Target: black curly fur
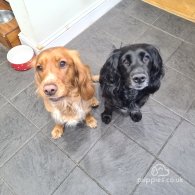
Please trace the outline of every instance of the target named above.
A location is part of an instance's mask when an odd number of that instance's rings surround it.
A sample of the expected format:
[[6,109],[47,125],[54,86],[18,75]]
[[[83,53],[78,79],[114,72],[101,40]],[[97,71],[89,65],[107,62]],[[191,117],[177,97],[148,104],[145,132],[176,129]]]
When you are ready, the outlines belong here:
[[[105,100],[105,109],[101,116],[102,116],[102,121],[107,124],[111,122],[112,116],[112,112],[117,109],[121,111],[129,114],[133,121],[137,122],[141,120],[142,116],[140,109],[145,103],[148,99],[150,94],[155,93],[159,88],[161,83],[161,79],[164,75],[164,71],[162,59],[158,51],[154,46],[147,44],[136,44],[132,45],[126,46],[119,49],[115,49],[111,54],[102,68],[100,72],[100,86],[102,90],[102,95]],[[130,76],[132,67],[130,66],[134,66],[134,70],[141,65],[145,67],[148,77],[148,81],[147,86],[140,90],[134,88],[130,86],[129,81]],[[148,58],[147,63],[138,63],[143,59],[139,56],[148,54]],[[131,58],[137,62],[133,65],[132,64]],[[139,51],[143,53],[140,55]]]

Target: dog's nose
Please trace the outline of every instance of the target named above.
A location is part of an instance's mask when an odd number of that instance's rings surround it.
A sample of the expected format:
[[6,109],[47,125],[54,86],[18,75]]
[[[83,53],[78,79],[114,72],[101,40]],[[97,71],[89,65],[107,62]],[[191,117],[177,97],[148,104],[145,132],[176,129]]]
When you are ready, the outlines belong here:
[[53,96],[57,91],[57,86],[54,84],[47,84],[49,85],[45,85],[43,89],[45,94],[48,96]]
[[142,74],[137,74],[139,75],[135,75],[133,78],[133,81],[136,83],[140,84],[144,82],[146,79],[146,75]]

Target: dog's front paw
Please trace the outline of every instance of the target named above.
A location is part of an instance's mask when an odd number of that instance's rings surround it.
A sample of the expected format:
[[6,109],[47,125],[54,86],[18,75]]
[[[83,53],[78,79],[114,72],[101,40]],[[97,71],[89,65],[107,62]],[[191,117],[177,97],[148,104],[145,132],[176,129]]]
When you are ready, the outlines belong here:
[[63,133],[64,129],[63,124],[62,126],[60,125],[56,125],[52,131],[51,134],[53,139],[57,139],[61,137]]
[[111,122],[112,118],[112,116],[107,114],[103,112],[101,115],[102,122],[106,123],[104,124],[109,124]]
[[88,116],[87,114],[85,121],[87,126],[91,128],[96,128],[97,126],[97,121],[90,113]]
[[130,111],[130,116],[133,121],[135,122],[139,122],[142,118],[142,113],[139,111],[132,111],[131,113]]

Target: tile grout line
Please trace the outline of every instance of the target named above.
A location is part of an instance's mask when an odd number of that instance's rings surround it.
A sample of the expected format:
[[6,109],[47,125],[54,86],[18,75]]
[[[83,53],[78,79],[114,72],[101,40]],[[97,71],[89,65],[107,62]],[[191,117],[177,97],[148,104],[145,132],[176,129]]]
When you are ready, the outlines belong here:
[[30,138],[26,140],[14,153],[6,160],[5,159],[5,163],[4,161],[0,166],[0,168],[1,170],[6,163],[7,163],[19,152],[34,138],[40,131],[37,131],[35,134],[30,137],[28,137]]
[[172,171],[178,175],[186,182],[194,188],[195,188],[195,184],[192,183],[186,178],[181,174],[178,172],[167,163],[163,161],[163,160],[158,157],[157,158],[158,162],[159,161],[166,166]]
[[195,43],[192,43],[185,40],[170,33],[156,26],[152,25],[150,26],[165,33],[175,38],[180,40],[180,41],[184,42],[193,46],[195,45]]
[[[80,165],[79,163],[83,160],[83,159],[92,149],[95,145],[106,133],[108,129],[111,125],[109,125],[105,131],[105,133],[99,137],[97,141],[92,146],[87,153],[83,156],[81,160],[79,160],[78,162],[75,160],[71,158],[71,156],[65,151],[61,149],[63,148],[61,148],[48,137],[48,136],[41,132],[44,136],[45,137],[52,143],[56,145],[54,146],[58,146],[56,147],[62,151],[60,152],[63,152],[76,166],[77,167],[78,167],[88,175],[99,187],[109,195],[111,195],[101,184],[100,185],[98,181],[97,181],[85,171],[84,170]],[[65,180],[64,178],[64,180],[63,183]],[[58,188],[60,187],[59,185]]]
[[[159,156],[164,148],[165,148],[170,139],[172,138],[180,125],[182,123],[183,119],[181,119],[181,120],[175,128],[171,134],[167,139],[158,152],[154,157],[155,158],[152,164],[153,165],[157,160],[161,162],[163,162],[163,165],[164,164],[169,168],[166,163],[165,164],[159,157]],[[177,172],[173,169],[171,168],[172,171],[178,175],[188,183],[194,187],[191,183],[192,182],[190,182],[184,178],[181,174],[177,174],[179,173]],[[134,189],[131,193],[130,195],[133,195],[139,186],[140,184],[141,186],[141,182],[137,184]],[[151,168],[153,166],[150,166],[149,170],[148,168],[142,179],[145,178],[145,177]]]
[[82,167],[79,165],[77,166],[91,179],[103,190],[106,194],[111,195],[111,193],[103,186],[94,178]]
[[[116,125],[114,125],[117,130],[133,142],[141,148],[146,152],[150,154],[154,159],[153,160],[142,176],[142,179],[145,177],[152,166],[155,162],[157,158],[155,154],[154,154],[144,147],[139,143],[133,139],[124,132],[123,131],[121,128]],[[134,188],[131,192],[130,195],[132,195],[141,183],[142,182],[138,183],[137,183]]]
[[22,113],[11,101],[7,102],[13,107],[14,107],[16,111],[17,111],[29,122],[39,130],[42,129],[35,124]]
[[3,103],[0,107],[0,111],[7,103],[8,105],[7,99],[5,103]]
[[[133,18],[147,25],[159,30],[167,34],[168,34],[173,37],[182,41],[191,45],[195,45],[195,44],[187,41],[179,37],[164,30],[154,25],[154,21],[153,23],[148,23],[140,19],[133,16],[130,16]],[[158,17],[158,19],[165,14],[164,12],[162,15]],[[155,23],[157,21],[156,19]]]
[[[46,136],[40,131],[42,130],[39,130],[39,131],[34,134],[36,135],[30,136],[32,137],[28,139],[30,140],[28,140],[13,154],[9,159],[4,162],[0,168],[1,169],[2,169],[4,165],[10,161],[14,156],[28,144],[37,134],[41,133],[47,140],[53,144],[66,156],[68,157],[66,158],[69,158],[75,165],[68,175],[67,176],[67,177],[66,176],[57,188],[56,186],[56,190],[55,188],[53,193],[52,191],[52,195],[59,187],[74,170],[78,165],[76,161],[75,162],[72,158],[71,159],[69,155],[66,154],[68,153],[66,153],[54,143]],[[7,184],[7,183],[4,178],[5,177],[0,178]],[[12,186],[10,185],[9,186],[12,190]],[[16,194],[15,191],[14,194]],[[45,126],[47,125],[46,123]]]
[[74,167],[73,168],[69,173],[60,183],[53,191],[50,195],[53,195],[60,187],[64,182],[71,174],[75,169],[76,169],[77,165]]
[[147,152],[148,153],[154,157],[156,157],[154,153],[150,151],[143,146],[128,135],[124,132],[123,133],[123,129],[118,126],[115,124],[114,123],[114,127],[121,133],[126,137],[132,141],[137,145]]
[[77,166],[77,162],[72,158],[71,157],[71,156],[58,145],[56,145],[58,144],[54,142],[51,140],[53,139],[43,133],[41,129],[40,133],[46,138],[53,144],[62,152],[72,161],[73,161],[73,164],[74,162]]
[[[141,178],[140,176],[141,180],[143,180],[149,171],[152,167],[156,161],[156,158],[154,158],[152,162],[146,170],[142,177]],[[133,195],[141,183],[142,182],[140,182],[136,184],[134,188],[129,195]]]
[[0,66],[6,62],[8,60],[5,60],[1,62],[0,65]]
[[[151,97],[151,99],[159,104],[163,107],[167,109],[168,110],[181,118],[185,121],[189,122],[191,125],[195,126],[195,123],[194,123],[185,117],[186,116],[181,115],[168,107],[157,100],[155,98]],[[193,103],[193,100],[192,102],[189,107],[190,108],[187,108],[184,114],[184,115],[188,112],[191,107]]]
[[[51,140],[47,138],[48,137],[44,135],[41,131],[41,130],[37,132],[36,131],[35,135],[31,136],[31,138],[24,143],[23,146],[22,146],[14,153],[15,154],[11,156],[10,159],[7,160],[0,168],[1,170],[5,164],[9,161],[21,150],[33,139],[36,135],[40,133],[50,142],[56,146],[56,144],[51,141]],[[77,166],[75,162],[65,153],[58,147],[58,149],[60,149],[63,153],[66,157],[67,155],[67,159],[68,157],[76,166],[74,166],[72,170],[70,172],[67,177],[69,176],[69,175],[76,167]],[[4,177],[0,178],[4,181],[5,181]],[[12,188],[12,187],[10,184],[9,186]],[[47,125],[46,123],[45,127]],[[63,182],[65,180],[64,178]],[[6,182],[5,182],[6,184],[8,183]]]
[[134,44],[137,43],[138,40],[142,37],[143,37],[143,36],[147,31],[151,29],[151,26],[147,24],[148,26],[148,28],[138,37],[133,41]]
[[[13,156],[16,156],[18,152],[20,152],[33,138],[41,131],[36,132],[33,136],[32,136],[25,142],[24,143],[24,144],[20,146],[22,147],[19,147],[17,151],[9,158],[0,166],[0,172],[3,168],[3,166],[11,160],[13,160],[11,159],[15,157]],[[7,184],[8,184],[4,178],[3,175],[1,179]],[[9,183],[9,187],[12,189],[15,189],[10,185]],[[13,194],[18,195],[16,193]]]
[[192,78],[188,76],[184,73],[183,73],[176,69],[170,66],[166,65],[165,66],[180,74],[186,78],[189,79],[194,82],[195,80],[195,79]]
[[[30,137],[30,138],[25,141],[18,149],[19,150],[17,150],[3,163],[2,164],[1,166],[0,164],[0,169],[9,161],[26,145],[42,130],[38,127],[31,121],[27,118],[26,117],[23,113],[20,112],[21,111],[17,109],[10,101],[10,100],[7,99],[8,103],[3,105],[1,108],[2,108],[8,104],[9,104],[18,112],[20,113],[19,114],[23,116],[27,121],[37,129],[37,133],[36,131],[35,134],[31,136]],[[45,126],[47,125],[46,123]]]
[[161,153],[171,139],[175,134],[175,132],[176,132],[178,128],[184,120],[182,117],[181,120],[177,125],[176,127],[168,137],[167,139],[160,149],[156,155],[157,159]]
[[84,155],[78,162],[79,165],[81,162],[87,155],[95,146],[99,141],[99,140],[103,138],[107,132],[109,128],[113,126],[114,122],[116,121],[119,116],[113,121],[112,122],[112,123],[108,125],[109,126],[105,128],[105,132],[95,141],[97,142],[94,142],[94,143]]
[[11,185],[4,180],[4,178],[1,178],[2,181],[6,184],[8,188],[13,194],[13,195],[17,195],[17,194],[14,190]]
[[[62,152],[76,165],[75,168],[78,167],[83,171],[85,172],[83,173],[87,173],[88,176],[102,189],[107,193],[107,189],[106,191],[102,185],[101,187],[101,183],[100,185],[98,181],[97,181],[91,176],[81,167],[79,163],[80,163],[80,161],[78,162],[70,157],[70,156],[67,152],[63,150],[47,136],[43,133],[41,132],[44,136],[45,137],[53,144],[56,146],[57,146],[58,149]],[[62,183],[67,179],[67,176],[66,179],[64,179]],[[59,188],[61,184],[57,187]],[[53,194],[54,193],[50,194],[53,195]],[[109,195],[111,195],[110,192]],[[104,134],[101,136],[102,137]],[[90,149],[91,151],[91,148]]]
[[[161,162],[167,166],[169,168],[175,173],[178,175],[190,185],[194,187],[195,187],[195,185],[193,184],[187,179],[182,175],[179,173],[174,169],[168,165],[164,161],[159,158],[159,156],[170,140],[175,134],[175,132],[176,132],[178,128],[185,119],[186,118],[181,117],[181,120],[175,128],[171,134],[167,139],[166,141],[156,155],[154,155],[155,161],[157,160]],[[141,183],[141,181],[135,188],[131,195],[133,194]],[[145,177],[147,174],[147,173],[143,176]],[[146,151],[148,150],[146,149],[145,149]]]
[[[136,141],[129,136],[124,132],[123,131],[121,128],[116,125],[114,125],[117,129],[117,130],[123,134],[132,141],[139,146],[148,153],[154,157],[154,160],[152,161],[154,161],[158,160],[162,162],[163,162],[159,157],[160,153],[164,148],[168,142],[173,136],[177,130],[179,126],[182,122],[185,119],[181,119],[181,120],[175,128],[171,134],[167,139],[165,143],[161,148],[156,155],[151,152]],[[194,185],[186,179],[184,178],[186,177],[184,177],[172,168],[171,169],[171,170],[181,177],[183,179],[189,184],[193,186],[194,188],[195,186],[195,185]],[[141,181],[138,185],[137,183],[135,187],[136,189],[133,190],[131,194],[132,195],[141,183]],[[150,169],[147,169],[146,173],[145,173],[143,178],[145,177]],[[150,164],[155,163],[153,162]],[[165,163],[164,163],[165,165],[167,164]]]
[[[150,163],[153,165],[156,161],[159,161],[163,164],[174,173],[187,183],[194,188],[195,188],[195,185],[192,183],[186,178],[181,174],[178,172],[173,168],[165,162],[158,157],[155,157],[154,162]],[[134,189],[130,194],[131,195],[133,195],[136,191],[138,188],[140,184],[141,186],[141,182],[137,184]],[[149,168],[147,173],[143,175],[145,176],[141,179],[144,179],[147,174],[152,167],[151,165],[150,168]]]
[[[182,44],[184,42],[181,41],[180,43],[170,56],[163,62],[164,65],[168,62],[177,51]],[[166,76],[166,75],[165,74],[165,76]]]
[[16,94],[12,97],[9,99],[12,100],[22,93],[23,92],[35,82],[33,81],[31,82],[29,83],[31,84],[29,84],[25,87],[22,89]]
[[40,127],[39,127],[32,121],[25,116],[26,115],[22,113],[24,112],[22,112],[13,104],[11,100],[10,100],[4,96],[2,95],[3,98],[7,101],[4,105],[0,106],[0,109],[2,109],[2,107],[3,107],[7,104],[9,104],[17,111],[28,121],[33,125],[39,130],[40,130],[45,126],[51,121],[51,119],[44,124]]
[[157,9],[163,12],[151,23],[149,24],[152,25],[161,17],[165,14],[164,11],[158,8]]
[[[182,43],[183,42],[191,45],[194,46],[195,44],[189,42],[185,40],[170,33],[153,25],[163,14],[164,16],[164,13],[162,14],[152,23],[151,24],[144,21],[135,17],[130,15],[130,17],[131,17],[147,25],[148,27],[142,34],[133,41],[133,43],[137,43],[135,42],[140,39],[147,31],[153,28],[157,30],[161,31],[166,34],[167,34],[172,37],[181,41],[181,42],[173,53],[169,56],[165,62],[167,62],[170,58],[178,49]],[[104,30],[102,30],[102,31],[121,42],[122,44],[123,42],[120,38],[116,37],[110,33]]]

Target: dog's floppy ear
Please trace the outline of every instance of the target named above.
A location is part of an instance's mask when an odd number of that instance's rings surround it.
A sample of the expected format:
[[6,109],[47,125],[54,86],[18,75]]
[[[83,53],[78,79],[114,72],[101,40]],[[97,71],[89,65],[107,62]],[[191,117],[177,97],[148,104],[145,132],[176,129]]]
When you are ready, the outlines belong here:
[[101,78],[100,77],[100,82],[106,82],[104,81],[111,83],[115,83],[119,78],[117,77],[121,77],[118,74],[118,67],[120,52],[112,52],[109,58],[108,58],[100,72]]
[[153,93],[159,89],[161,82],[161,80],[164,75],[163,62],[158,50],[153,46],[151,44],[148,48],[148,52],[149,52],[152,58],[152,64],[150,72],[150,79],[148,88],[150,91],[150,93]]
[[35,68],[36,63],[37,59],[37,55],[34,55],[29,64],[31,66],[29,67]]
[[112,95],[113,97],[114,93],[114,89],[115,91],[119,85],[121,78],[121,77],[118,70],[118,66],[120,54],[120,52],[112,52],[109,58],[108,58],[100,72],[100,84],[102,87],[102,88],[104,95],[108,95],[108,96]]
[[36,71],[36,66],[35,68],[37,61],[37,57],[39,56],[35,55],[32,59],[30,63],[30,65],[33,69],[34,67],[35,74],[34,79],[35,77],[35,83],[38,87],[40,85],[41,81],[39,76]]
[[83,64],[80,58],[80,57],[79,53],[75,50],[69,50],[69,53],[72,58],[74,64],[75,72],[75,84],[78,85],[78,88],[81,96],[84,100],[88,100],[92,98],[94,96],[95,90],[92,80],[92,79],[89,67],[87,65]]

